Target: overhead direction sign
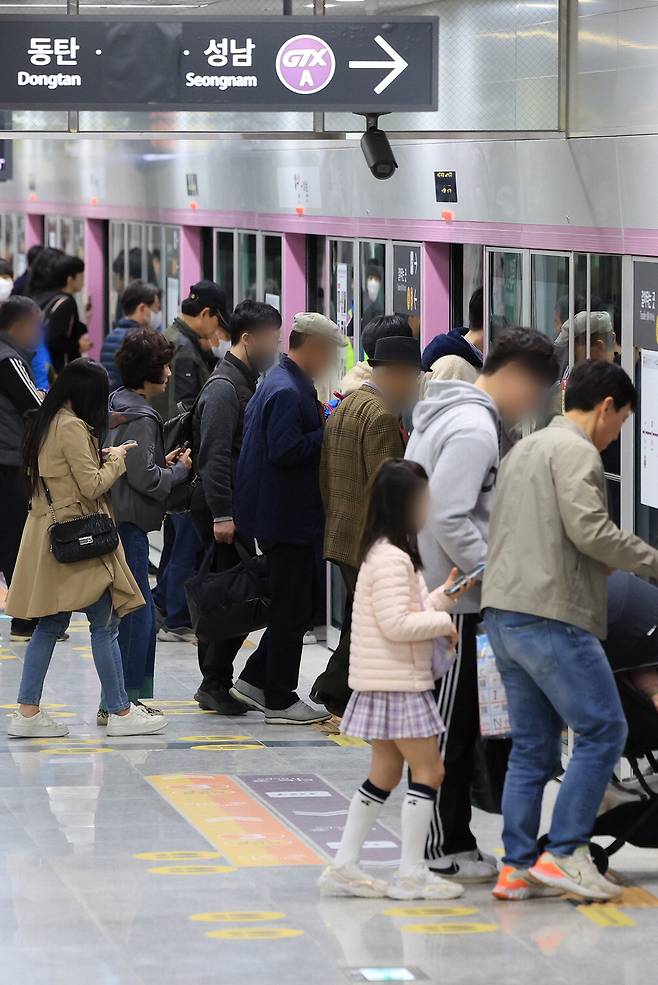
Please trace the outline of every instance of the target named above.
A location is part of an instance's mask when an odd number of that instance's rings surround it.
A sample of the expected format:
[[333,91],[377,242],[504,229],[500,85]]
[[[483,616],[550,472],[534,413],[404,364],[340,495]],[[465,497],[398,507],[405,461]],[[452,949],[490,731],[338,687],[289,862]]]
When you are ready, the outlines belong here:
[[302,18],[298,17],[216,18],[191,17],[184,19],[94,16],[3,17],[0,33],[0,107],[45,109],[168,110],[341,111],[374,112],[436,110],[438,102],[438,18]]

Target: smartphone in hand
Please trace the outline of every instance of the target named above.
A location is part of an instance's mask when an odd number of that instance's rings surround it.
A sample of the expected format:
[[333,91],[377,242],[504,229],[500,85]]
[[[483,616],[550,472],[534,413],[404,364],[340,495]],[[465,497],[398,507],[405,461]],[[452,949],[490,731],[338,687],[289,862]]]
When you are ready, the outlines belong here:
[[485,565],[483,562],[471,571],[463,574],[455,581],[449,589],[446,589],[445,594],[449,597],[459,593],[463,589],[465,585],[472,581],[476,581],[481,579],[485,569]]

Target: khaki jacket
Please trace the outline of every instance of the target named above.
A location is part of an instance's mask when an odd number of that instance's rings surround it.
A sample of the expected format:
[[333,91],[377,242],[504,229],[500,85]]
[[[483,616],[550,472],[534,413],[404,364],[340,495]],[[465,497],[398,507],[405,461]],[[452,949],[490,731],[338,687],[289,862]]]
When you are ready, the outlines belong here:
[[630,571],[645,577],[658,578],[658,552],[635,535],[619,529],[609,518],[603,466],[600,455],[589,438],[569,417],[557,417],[545,428],[520,441],[504,459],[499,475],[489,532],[487,565],[483,582],[482,605],[534,615],[571,624],[604,639],[607,634],[608,568]]
[[355,569],[359,566],[359,543],[366,503],[369,478],[385,459],[404,457],[404,447],[398,421],[386,405],[383,395],[373,387],[365,385],[345,398],[326,423],[320,468],[320,485],[326,517],[324,547],[324,555],[328,560],[348,565]]
[[[49,529],[53,521],[44,493],[40,491],[32,500],[6,605],[7,614],[25,619],[73,611],[81,611],[98,600],[108,588],[111,592],[114,608],[121,617],[145,605],[144,600],[127,564],[121,543],[113,554],[69,564],[60,564],[51,552]],[[64,521],[82,515],[99,511],[112,515],[105,494],[126,468],[124,461],[114,454],[100,467],[97,445],[86,424],[70,410],[62,408],[55,417],[39,454],[40,473],[49,487],[57,521]]]

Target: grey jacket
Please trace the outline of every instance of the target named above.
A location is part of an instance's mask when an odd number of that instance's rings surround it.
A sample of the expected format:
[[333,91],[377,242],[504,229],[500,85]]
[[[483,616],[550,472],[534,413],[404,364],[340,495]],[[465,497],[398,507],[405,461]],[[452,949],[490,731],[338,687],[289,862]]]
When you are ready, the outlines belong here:
[[188,479],[189,472],[183,463],[177,463],[168,469],[165,460],[162,419],[146,400],[134,391],[122,387],[110,395],[109,409],[115,425],[110,432],[109,440],[114,446],[133,438],[139,446],[128,451],[125,459],[126,471],[112,487],[110,496],[116,522],[130,522],[147,532],[160,529],[165,513],[167,498],[173,487]]
[[658,579],[658,552],[634,535],[620,529],[609,519],[604,472],[599,452],[585,433],[568,417],[555,418],[548,427],[520,441],[503,461],[489,534],[489,553],[483,587],[483,606],[520,612],[571,624],[604,639],[607,633],[608,567]]
[[[419,535],[419,545],[427,583],[432,591],[445,581],[454,566],[466,573],[486,560],[488,527],[499,462],[498,413],[493,401],[478,387],[459,379],[429,382],[426,398],[417,405],[413,417],[414,428],[406,453],[406,458],[423,465],[430,479],[431,507],[429,522]],[[478,612],[480,608],[480,586],[476,586],[460,599],[456,607],[456,612]]]

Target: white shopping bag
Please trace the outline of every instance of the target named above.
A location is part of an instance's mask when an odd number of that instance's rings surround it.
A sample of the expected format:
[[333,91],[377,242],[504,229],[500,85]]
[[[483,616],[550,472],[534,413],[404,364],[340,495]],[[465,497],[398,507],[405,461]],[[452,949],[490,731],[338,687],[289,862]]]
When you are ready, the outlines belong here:
[[481,736],[491,738],[507,738],[511,736],[511,731],[506,694],[489,639],[484,626],[479,626],[477,634],[477,661],[480,725]]

